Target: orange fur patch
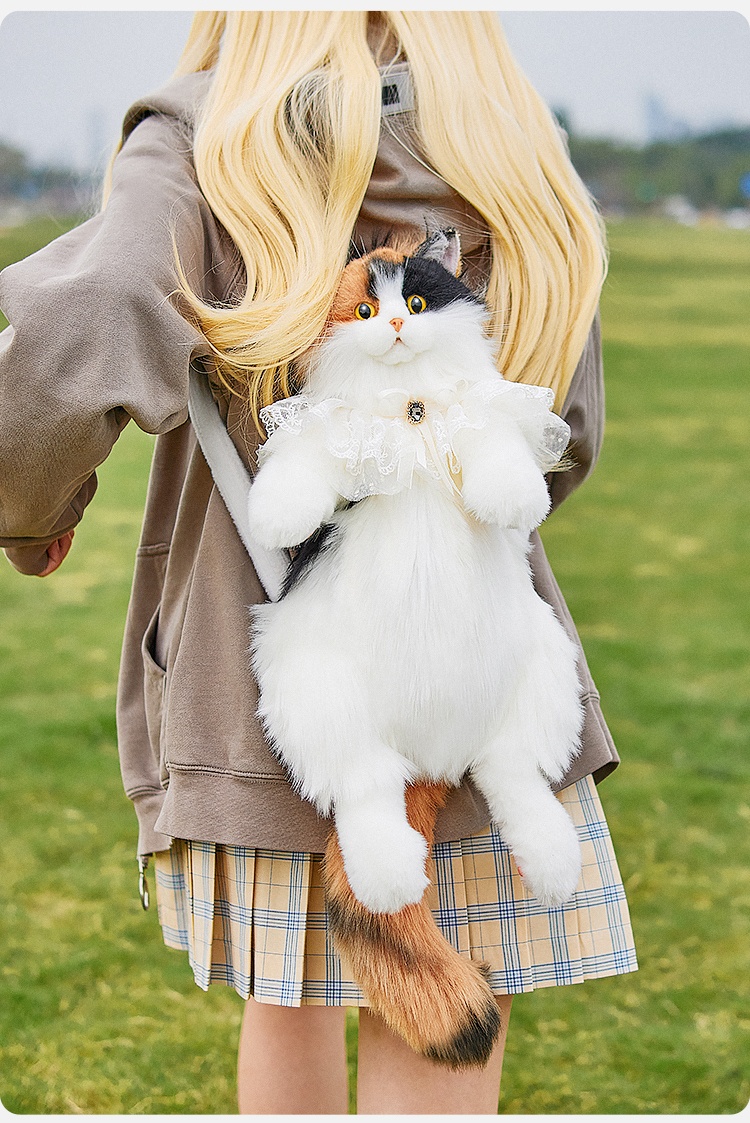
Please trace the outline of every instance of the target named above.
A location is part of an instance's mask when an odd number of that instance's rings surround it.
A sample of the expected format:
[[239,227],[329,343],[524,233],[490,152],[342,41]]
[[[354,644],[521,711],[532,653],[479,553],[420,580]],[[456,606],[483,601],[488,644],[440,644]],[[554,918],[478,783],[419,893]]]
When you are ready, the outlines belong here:
[[361,302],[372,300],[368,295],[368,266],[365,258],[350,262],[345,268],[329,314],[329,323],[349,322],[355,318],[355,309]]

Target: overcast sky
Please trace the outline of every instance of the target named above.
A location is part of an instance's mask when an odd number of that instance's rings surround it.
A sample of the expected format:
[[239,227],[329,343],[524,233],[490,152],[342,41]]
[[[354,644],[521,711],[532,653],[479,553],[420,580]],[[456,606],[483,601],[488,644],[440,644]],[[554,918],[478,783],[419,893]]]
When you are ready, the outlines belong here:
[[[514,11],[500,15],[517,60],[551,106],[565,109],[576,132],[643,142],[648,136],[647,98],[656,112],[700,130],[726,124],[750,125],[750,23],[737,11]],[[164,83],[175,65],[193,13],[172,11],[16,11],[7,14],[0,25],[0,139],[22,146],[35,161],[63,162],[80,168],[102,158],[110,148],[125,109],[134,99]]]

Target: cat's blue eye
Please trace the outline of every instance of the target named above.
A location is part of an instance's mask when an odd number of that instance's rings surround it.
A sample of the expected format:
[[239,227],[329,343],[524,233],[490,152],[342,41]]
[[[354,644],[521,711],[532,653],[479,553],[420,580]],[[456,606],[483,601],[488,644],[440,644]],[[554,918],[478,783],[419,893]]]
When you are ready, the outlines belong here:
[[426,309],[426,302],[424,298],[419,295],[413,294],[407,300],[407,306],[411,314],[418,314],[422,312]]
[[361,320],[366,320],[372,317],[376,312],[375,308],[371,303],[364,302],[359,304],[355,310],[356,317]]

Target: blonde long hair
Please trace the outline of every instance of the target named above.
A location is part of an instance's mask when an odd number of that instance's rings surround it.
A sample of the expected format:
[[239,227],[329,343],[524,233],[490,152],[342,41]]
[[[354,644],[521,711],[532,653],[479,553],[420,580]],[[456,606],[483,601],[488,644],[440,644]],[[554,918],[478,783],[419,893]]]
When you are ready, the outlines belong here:
[[[221,380],[247,402],[257,425],[259,407],[289,393],[292,364],[323,331],[376,156],[380,129],[381,79],[368,42],[368,13],[360,11],[235,11],[196,14],[176,74],[216,69],[195,133],[194,156],[198,181],[210,205],[240,252],[248,278],[244,294],[230,307],[214,307],[200,300],[180,273],[183,296],[212,348]],[[491,266],[487,294],[498,367],[508,379],[552,387],[561,407],[594,316],[606,270],[604,226],[592,199],[573,168],[554,117],[513,60],[496,16],[492,12],[391,11],[377,13],[411,68],[416,106],[416,140],[423,159],[482,215],[490,234]]]

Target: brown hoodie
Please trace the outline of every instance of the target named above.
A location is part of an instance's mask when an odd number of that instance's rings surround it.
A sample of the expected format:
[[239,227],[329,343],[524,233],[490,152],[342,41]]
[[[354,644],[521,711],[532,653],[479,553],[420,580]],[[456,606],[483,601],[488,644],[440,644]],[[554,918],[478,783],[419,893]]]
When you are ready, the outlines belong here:
[[[170,836],[286,850],[323,852],[329,823],[295,793],[265,739],[256,715],[257,693],[249,665],[247,606],[266,598],[213,481],[188,420],[188,370],[209,353],[201,334],[181,315],[170,297],[176,287],[171,232],[193,288],[209,300],[228,301],[242,281],[242,263],[197,186],[191,155],[191,123],[211,79],[206,73],[181,77],[128,111],[107,209],[0,275],[0,305],[12,326],[0,335],[0,541],[14,567],[31,575],[44,569],[46,546],[77,524],[96,489],[96,472],[129,419],[157,438],[123,647],[117,707],[122,780],[139,816],[141,854],[167,847]],[[375,232],[434,221],[459,228],[469,273],[480,278],[486,267],[487,242],[479,215],[385,129],[355,234],[366,240]],[[598,456],[604,424],[600,332],[595,321],[561,414],[571,428],[577,467],[550,479],[554,507],[590,473]],[[599,708],[598,695],[581,650],[585,714],[582,749],[560,787],[592,772],[598,781],[615,767],[619,759]],[[487,806],[470,781],[452,793],[437,822],[437,840],[465,837],[489,822]],[[531,558],[537,590],[553,607],[575,641],[581,645],[536,533]],[[240,416],[239,406],[213,389],[244,463],[252,469],[258,438]],[[409,127],[392,116],[389,127]]]

